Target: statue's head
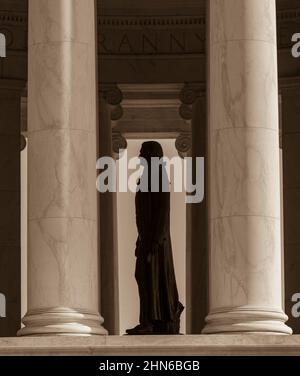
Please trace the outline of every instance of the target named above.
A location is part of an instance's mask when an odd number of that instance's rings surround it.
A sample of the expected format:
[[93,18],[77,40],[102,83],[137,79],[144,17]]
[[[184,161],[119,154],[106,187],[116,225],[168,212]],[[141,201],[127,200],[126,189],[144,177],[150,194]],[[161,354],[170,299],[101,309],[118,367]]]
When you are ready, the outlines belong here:
[[[167,172],[165,168],[165,162],[163,159],[164,156],[163,151],[161,144],[155,141],[148,141],[143,143],[140,151],[141,165],[145,167],[143,172],[142,177],[147,179],[142,183],[150,190],[156,192],[160,191],[169,192],[169,182]],[[156,158],[153,161],[152,158]]]
[[140,157],[142,157],[148,161],[150,161],[152,157],[156,157],[161,158],[163,157],[163,151],[162,147],[159,142],[153,141],[147,141],[143,143],[140,152]]

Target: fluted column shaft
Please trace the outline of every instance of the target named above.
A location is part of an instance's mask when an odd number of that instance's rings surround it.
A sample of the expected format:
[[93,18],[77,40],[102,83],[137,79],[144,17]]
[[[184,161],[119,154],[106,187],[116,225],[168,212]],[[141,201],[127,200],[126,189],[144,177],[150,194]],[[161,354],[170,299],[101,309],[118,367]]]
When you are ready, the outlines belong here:
[[28,311],[23,321],[25,328],[20,331],[19,335],[77,334],[82,335],[107,333],[102,326],[103,319],[98,312],[99,303],[98,288],[97,202],[96,179],[96,143],[97,109],[95,4],[95,0],[29,0],[29,68],[28,91],[28,147],[29,185],[28,210],[29,214],[28,281]]
[[209,5],[209,87],[208,91],[209,103],[209,128],[208,132],[209,166],[209,191],[210,295],[210,313],[206,319],[207,323],[203,333],[255,332],[291,333],[290,329],[284,324],[287,318],[282,309],[280,207],[279,143],[278,118],[277,51],[276,38],[276,15],[275,0],[210,0]]

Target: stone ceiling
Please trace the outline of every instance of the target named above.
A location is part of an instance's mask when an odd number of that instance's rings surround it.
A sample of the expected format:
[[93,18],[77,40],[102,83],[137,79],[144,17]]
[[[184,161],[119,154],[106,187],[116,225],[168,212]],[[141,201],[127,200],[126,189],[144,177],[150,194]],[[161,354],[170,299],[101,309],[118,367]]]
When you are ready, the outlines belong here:
[[279,9],[284,9],[288,10],[289,9],[300,8],[300,0],[276,0],[278,10]]
[[[134,0],[98,0],[98,6],[101,11],[101,14],[106,15],[159,15],[157,14],[166,15],[197,15],[205,13],[205,5],[207,0]],[[281,10],[288,9],[300,8],[300,0],[276,0],[277,8]]]
[[1,10],[10,11],[26,11],[28,2],[27,0],[0,0],[0,8]]
[[204,13],[205,5],[205,0],[98,0],[98,6],[100,9],[101,14],[106,15],[198,15]]

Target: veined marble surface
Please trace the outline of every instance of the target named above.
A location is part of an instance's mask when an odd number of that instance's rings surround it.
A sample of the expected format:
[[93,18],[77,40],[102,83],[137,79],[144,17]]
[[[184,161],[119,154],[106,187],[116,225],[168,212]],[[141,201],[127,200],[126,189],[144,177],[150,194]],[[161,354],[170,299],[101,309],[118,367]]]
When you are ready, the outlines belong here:
[[168,336],[116,336],[68,337],[60,336],[54,337],[6,338],[0,339],[0,355],[104,355],[108,356],[115,355],[149,355],[153,356],[172,355],[274,355],[300,355],[300,336],[240,334],[228,335],[190,335]]
[[103,320],[99,313],[98,242],[97,223],[96,154],[97,105],[95,4],[94,0],[29,0],[29,70],[28,93],[28,163],[29,167],[28,232],[28,312],[22,322],[27,326],[17,334],[22,335],[64,333],[105,334],[106,332],[101,325]]
[[207,334],[240,331],[255,332],[292,333],[284,323],[287,319],[282,310],[280,192],[277,57],[276,34],[276,13],[275,0],[211,0],[209,4],[210,29],[209,35],[209,193],[210,260],[209,265],[210,295],[210,313],[207,318],[207,325],[203,332]]
[[275,0],[253,0],[249,1],[243,0],[235,1],[237,0],[212,0],[212,5],[210,13],[210,19],[214,26],[214,33],[211,42],[216,43],[223,41],[252,40],[265,41],[268,43],[276,44],[276,32],[274,35],[274,30],[276,30],[276,11]]

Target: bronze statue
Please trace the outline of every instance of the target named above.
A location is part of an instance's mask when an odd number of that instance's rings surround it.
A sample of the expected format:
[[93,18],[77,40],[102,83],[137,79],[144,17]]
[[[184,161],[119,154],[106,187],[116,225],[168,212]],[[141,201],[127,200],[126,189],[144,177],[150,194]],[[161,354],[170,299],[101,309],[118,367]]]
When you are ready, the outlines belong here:
[[144,334],[178,334],[180,327],[180,316],[184,308],[179,301],[174,269],[171,241],[170,232],[170,190],[165,190],[166,184],[169,188],[169,183],[167,173],[164,165],[160,165],[159,170],[159,185],[155,192],[151,191],[151,157],[163,158],[163,151],[161,146],[158,142],[150,141],[142,144],[140,155],[147,164],[148,169],[145,169],[139,181],[141,183],[144,174],[148,174],[147,185],[148,183],[147,191],[137,190],[135,201],[136,211],[136,221],[138,232],[138,237],[135,250],[136,262],[135,276],[138,287],[140,302],[140,323],[135,328],[126,330],[127,334],[133,335]]

